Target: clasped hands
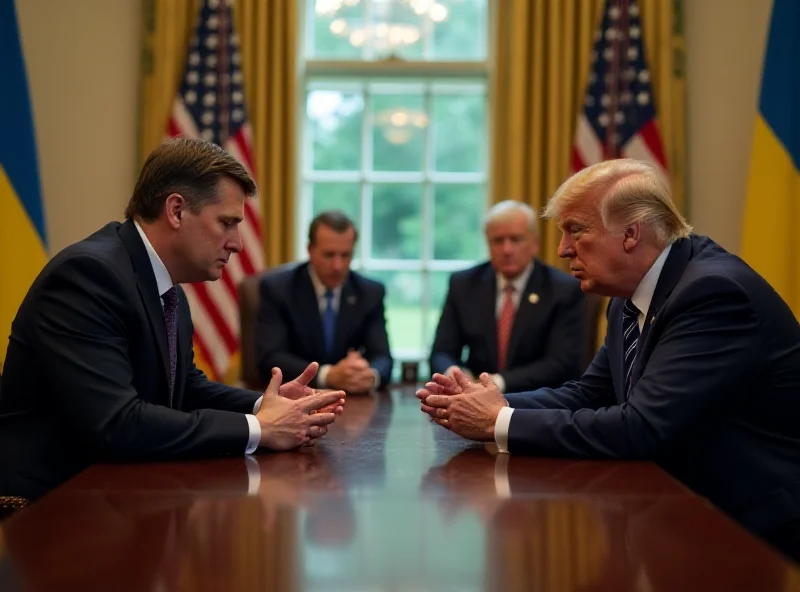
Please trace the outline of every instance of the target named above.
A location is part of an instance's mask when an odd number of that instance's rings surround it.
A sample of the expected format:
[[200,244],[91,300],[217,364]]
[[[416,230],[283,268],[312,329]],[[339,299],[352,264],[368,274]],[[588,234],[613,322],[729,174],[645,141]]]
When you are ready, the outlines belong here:
[[452,372],[452,378],[438,373],[433,375],[431,381],[416,393],[421,402],[421,410],[429,415],[435,423],[463,437],[479,441],[493,441],[495,424],[499,411],[506,405],[506,401],[488,373],[481,373],[478,382],[471,382],[461,369],[455,368]]
[[375,376],[367,360],[357,350],[350,350],[346,357],[330,367],[325,379],[326,383],[332,387],[353,393],[363,393],[372,389],[375,385]]
[[328,391],[316,390],[307,386],[316,374],[319,366],[318,362],[313,362],[295,379],[282,385],[282,371],[278,368],[273,368],[270,382],[264,393],[259,409],[255,416],[261,426],[261,439],[259,445],[275,450],[287,450],[309,444],[327,433],[327,426],[335,421],[336,417],[343,412],[345,397],[344,391]]

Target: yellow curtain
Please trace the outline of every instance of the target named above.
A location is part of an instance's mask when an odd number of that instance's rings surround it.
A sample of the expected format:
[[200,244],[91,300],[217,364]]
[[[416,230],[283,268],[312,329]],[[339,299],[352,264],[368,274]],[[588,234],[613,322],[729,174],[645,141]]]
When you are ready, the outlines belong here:
[[[526,202],[539,211],[569,173],[575,126],[588,78],[593,34],[602,16],[605,0],[499,0],[496,6],[497,27],[491,91],[493,134],[490,198],[495,202],[505,199],[517,199]],[[685,119],[683,61],[683,42],[680,0],[639,0],[648,62],[652,73],[658,119],[668,159],[675,199],[679,208],[685,211]],[[542,226],[542,259],[549,263],[560,265],[556,252],[560,236],[551,220]]]
[[[493,134],[490,196],[493,202],[509,199],[522,200],[539,212],[555,190],[569,174],[575,126],[588,78],[593,34],[602,17],[605,0],[498,0],[495,9],[496,22],[491,91],[492,130]],[[665,146],[674,198],[679,209],[686,213],[686,162],[684,45],[681,0],[639,0],[647,59],[652,76],[659,127]],[[567,264],[556,257],[560,234],[552,220],[541,225],[541,256],[544,261],[567,269]],[[598,331],[599,347],[606,333],[605,319],[603,314]]]
[[[262,209],[262,227],[267,267],[292,260],[294,240],[295,144],[297,11],[296,0],[283,0],[278,2],[255,0],[236,0],[234,6],[237,32],[240,38],[246,100],[253,136],[256,176],[259,186]],[[149,152],[164,139],[166,124],[178,87],[201,0],[144,0],[144,31],[140,96],[139,165],[143,162]]]

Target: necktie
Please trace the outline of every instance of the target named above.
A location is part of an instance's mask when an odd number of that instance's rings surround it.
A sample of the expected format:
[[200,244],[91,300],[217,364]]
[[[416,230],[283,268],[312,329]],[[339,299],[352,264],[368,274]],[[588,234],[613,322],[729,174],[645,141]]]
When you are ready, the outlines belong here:
[[515,313],[513,299],[513,294],[515,290],[513,285],[507,284],[504,289],[505,296],[501,311],[497,321],[498,353],[498,370],[504,370],[506,365],[508,347]]
[[625,392],[626,398],[629,396],[632,385],[632,370],[637,354],[637,346],[640,333],[638,322],[638,316],[640,312],[631,300],[626,300],[623,309],[623,338],[624,352]]
[[325,293],[326,306],[323,315],[323,328],[326,351],[329,355],[332,353],[336,326],[336,319],[337,315],[333,305],[333,299],[334,295],[332,290],[328,289]]
[[176,289],[172,287],[163,294],[162,298],[164,305],[164,313],[169,354],[170,374],[169,379],[170,395],[173,394],[176,374],[177,358],[177,317],[178,295]]

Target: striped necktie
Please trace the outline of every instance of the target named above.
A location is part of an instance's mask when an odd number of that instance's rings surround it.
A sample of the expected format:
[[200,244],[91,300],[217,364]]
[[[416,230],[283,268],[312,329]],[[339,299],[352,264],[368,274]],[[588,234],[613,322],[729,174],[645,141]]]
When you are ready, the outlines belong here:
[[631,300],[626,300],[624,305],[622,322],[623,327],[624,362],[625,380],[625,395],[627,400],[632,387],[632,369],[636,359],[638,340],[640,336],[640,331],[638,323],[638,316],[640,312]]

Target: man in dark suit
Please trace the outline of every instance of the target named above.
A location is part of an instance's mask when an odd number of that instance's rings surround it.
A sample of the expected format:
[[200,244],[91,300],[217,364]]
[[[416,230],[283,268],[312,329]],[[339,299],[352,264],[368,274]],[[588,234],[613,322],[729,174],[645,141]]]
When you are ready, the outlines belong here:
[[545,214],[558,219],[563,234],[558,255],[569,258],[573,274],[581,281],[582,289],[613,297],[608,308],[608,328],[605,344],[580,380],[555,388],[502,396],[485,374],[476,385],[457,372],[455,381],[439,375],[420,395],[423,410],[444,426],[470,439],[495,440],[500,450],[513,453],[601,458],[651,459],[744,525],[796,559],[800,559],[800,327],[786,303],[756,272],[708,238],[694,235],[671,201],[667,186],[656,169],[645,163],[620,158],[589,167],[566,181],[549,202]]
[[535,259],[539,249],[536,213],[524,203],[509,200],[496,204],[488,213],[484,227],[490,253],[490,261],[453,274],[431,352],[431,372],[451,375],[454,368],[462,366],[462,350],[466,346],[470,352],[462,370],[472,377],[488,371],[501,392],[513,392],[557,385],[580,376],[582,359],[587,337],[583,294],[577,281],[568,275]]
[[350,392],[365,392],[390,382],[393,361],[390,354],[384,309],[385,286],[349,270],[358,234],[352,221],[339,211],[329,211],[318,214],[310,225],[308,239],[309,262],[282,267],[266,274],[261,283],[256,335],[256,357],[259,370],[264,380],[268,380],[271,366],[279,366],[290,374],[296,369],[304,369],[312,360],[322,364],[314,382],[315,386],[341,389]]
[[245,198],[255,194],[256,186],[244,167],[218,146],[197,140],[175,139],[156,147],[145,163],[126,211],[126,223],[112,223],[56,255],[36,278],[13,321],[3,374],[4,382],[0,406],[0,492],[34,499],[96,462],[178,458],[250,453],[260,446],[278,450],[294,448],[322,435],[341,407],[343,392],[315,393],[307,386],[317,369],[313,364],[297,379],[280,387],[281,371],[277,368],[265,394],[228,387],[208,380],[194,365],[192,343],[193,327],[187,300],[178,283],[218,280],[230,256],[242,250],[238,228],[243,216]]

